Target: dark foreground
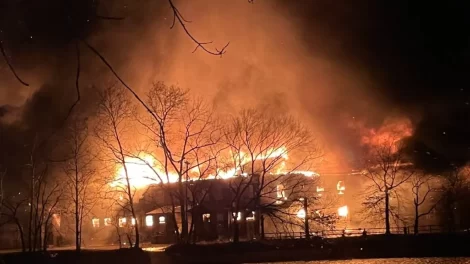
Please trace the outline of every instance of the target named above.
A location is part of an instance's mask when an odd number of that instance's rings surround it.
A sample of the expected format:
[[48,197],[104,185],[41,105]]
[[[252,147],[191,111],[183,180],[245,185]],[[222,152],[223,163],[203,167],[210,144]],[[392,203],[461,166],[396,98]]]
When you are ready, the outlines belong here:
[[157,263],[161,264],[184,263],[256,263],[322,260],[361,259],[386,258],[403,258],[444,257],[463,257],[470,256],[470,235],[422,235],[418,236],[376,236],[343,238],[323,240],[324,239],[304,240],[289,240],[262,242],[248,242],[235,244],[189,245],[184,246],[178,245],[171,246],[164,252],[149,252],[127,249],[107,251],[85,251],[78,255],[72,251],[63,251],[31,254],[17,253],[1,255],[1,259],[5,264],[14,263],[56,263],[115,264],[134,263],[138,264]]
[[[275,264],[470,264],[470,258],[395,258],[391,259],[355,259],[349,260],[327,261],[313,261],[305,262],[301,261],[297,262],[281,262]],[[271,264],[269,263],[259,263],[262,264]]]

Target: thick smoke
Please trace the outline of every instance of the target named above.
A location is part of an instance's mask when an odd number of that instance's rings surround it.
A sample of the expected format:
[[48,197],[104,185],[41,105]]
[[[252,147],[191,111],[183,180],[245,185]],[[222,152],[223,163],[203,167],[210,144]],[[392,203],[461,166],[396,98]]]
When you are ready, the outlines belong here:
[[[360,61],[353,51],[360,41],[354,42],[350,39],[361,39],[362,25],[354,19],[372,7],[344,2],[310,1],[255,1],[253,5],[244,0],[230,1],[207,0],[191,1],[174,1],[187,21],[187,27],[200,42],[213,41],[207,48],[220,48],[230,41],[227,53],[221,57],[209,55],[200,49],[193,53],[195,45],[178,24],[170,31],[173,15],[167,1],[131,1],[117,0],[96,6],[94,1],[76,0],[74,9],[56,0],[57,9],[38,9],[37,14],[26,20],[31,6],[9,5],[4,13],[20,14],[20,19],[7,16],[3,18],[2,25],[10,29],[2,35],[11,59],[21,77],[31,83],[30,87],[21,86],[13,77],[4,63],[0,67],[1,105],[20,107],[17,111],[6,111],[2,119],[11,123],[18,117],[25,126],[54,125],[50,119],[61,120],[75,99],[75,73],[76,69],[75,42],[77,38],[86,39],[103,54],[122,78],[142,96],[155,80],[179,85],[213,102],[220,113],[230,113],[242,107],[267,104],[280,111],[289,111],[307,121],[326,143],[331,158],[338,167],[348,168],[359,152],[364,135],[351,128],[350,123],[358,119],[366,129],[378,129],[388,118],[404,114],[378,92],[383,80]],[[111,73],[84,45],[80,44],[81,72],[80,85],[82,96],[81,109],[95,100],[96,90],[115,80]],[[124,17],[123,20],[100,20],[96,15]],[[14,33],[18,21],[23,21],[21,33]],[[73,23],[66,26],[69,18],[63,14],[71,14]],[[40,8],[41,4],[25,2]],[[411,115],[412,123],[418,120]]]

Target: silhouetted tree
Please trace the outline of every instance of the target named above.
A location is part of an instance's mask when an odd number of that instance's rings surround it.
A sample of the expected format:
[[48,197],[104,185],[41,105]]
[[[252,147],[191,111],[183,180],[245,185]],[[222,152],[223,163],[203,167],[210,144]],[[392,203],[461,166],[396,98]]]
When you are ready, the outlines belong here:
[[[231,176],[241,176],[229,182],[233,195],[232,206],[233,236],[233,242],[239,242],[238,212],[245,209],[249,206],[254,209],[256,226],[257,230],[261,230],[261,237],[263,237],[262,214],[266,211],[270,211],[275,204],[289,197],[278,197],[279,187],[283,188],[283,193],[295,196],[309,186],[308,177],[316,177],[315,173],[309,172],[313,164],[322,154],[311,131],[300,122],[286,114],[273,112],[269,109],[258,108],[243,110],[231,118],[225,132],[225,140],[231,154],[228,160],[232,165]],[[298,172],[296,177],[294,172],[302,170],[308,172]]]
[[391,210],[390,198],[394,195],[399,200],[399,196],[396,189],[409,180],[412,176],[414,172],[411,168],[411,164],[406,161],[404,143],[392,135],[385,137],[377,144],[371,147],[370,151],[366,156],[365,170],[363,175],[368,181],[366,189],[366,199],[363,204],[366,208],[374,210],[378,213],[384,213],[386,234],[390,234],[390,217],[393,212]]
[[70,158],[64,162],[63,167],[66,177],[66,199],[71,202],[73,208],[72,213],[75,223],[75,241],[76,251],[80,253],[82,241],[82,231],[83,221],[89,214],[97,202],[97,191],[96,180],[94,179],[95,171],[93,167],[93,163],[96,159],[96,155],[94,155],[90,146],[88,128],[86,120],[74,120],[68,128],[69,135],[65,143],[70,150],[71,154]]
[[128,147],[132,140],[129,138],[133,113],[133,108],[131,103],[126,97],[122,88],[118,86],[112,85],[105,89],[100,95],[100,103],[98,109],[98,124],[96,128],[95,134],[105,152],[108,159],[104,162],[109,162],[116,167],[122,167],[123,172],[119,179],[114,178],[110,179],[105,183],[110,186],[107,198],[112,199],[116,205],[126,212],[130,214],[135,221],[133,228],[135,231],[135,242],[134,247],[139,248],[140,246],[139,221],[137,221],[137,213],[135,207],[135,197],[137,189],[132,184],[132,175],[130,175],[128,159],[130,156]]
[[435,176],[428,174],[424,172],[417,172],[410,178],[411,188],[413,195],[414,219],[414,234],[418,234],[419,230],[419,222],[420,218],[430,214],[435,209],[439,202],[439,200],[432,196],[436,196],[440,186],[437,185],[437,179]]
[[178,186],[177,191],[172,191],[172,209],[174,221],[176,218],[176,206],[180,206],[181,227],[175,226],[175,230],[179,242],[184,243],[190,242],[190,228],[194,225],[188,221],[188,209],[202,202],[206,196],[207,189],[195,189],[202,185],[187,185],[189,179],[198,180],[216,176],[217,172],[215,168],[216,160],[221,150],[221,139],[220,126],[213,114],[212,109],[202,100],[190,97],[187,91],[175,86],[168,86],[160,82],[153,85],[149,92],[147,105],[149,114],[141,118],[140,121],[150,133],[154,144],[152,153],[158,164],[150,166],[155,174],[154,179],[160,182],[176,182]]

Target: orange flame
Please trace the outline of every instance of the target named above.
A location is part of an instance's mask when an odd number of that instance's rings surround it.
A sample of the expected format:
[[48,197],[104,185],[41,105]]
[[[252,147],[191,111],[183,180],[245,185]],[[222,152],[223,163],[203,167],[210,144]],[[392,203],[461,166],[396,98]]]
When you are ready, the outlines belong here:
[[[114,179],[110,186],[115,186],[119,185],[124,186],[128,185],[126,178],[126,168],[129,180],[129,184],[134,188],[139,189],[143,188],[152,184],[165,183],[171,183],[178,182],[179,177],[177,173],[173,172],[165,173],[165,171],[157,160],[151,154],[142,154],[138,157],[129,157],[125,158],[125,166],[119,166]],[[283,147],[270,149],[264,153],[257,155],[254,160],[263,160],[275,158],[279,158],[283,160],[275,171],[275,174],[285,174],[289,173],[294,174],[302,174],[308,177],[317,176],[319,175],[317,173],[310,171],[293,171],[289,172],[285,169],[286,165],[284,161],[288,159],[287,148]],[[213,179],[227,179],[239,176],[247,176],[247,174],[240,173],[240,168],[253,160],[244,152],[240,152],[235,159],[237,166],[227,169],[217,168],[214,173],[204,177],[204,180]],[[200,173],[197,166],[190,169],[189,172],[194,175]],[[183,181],[186,181],[183,176]]]

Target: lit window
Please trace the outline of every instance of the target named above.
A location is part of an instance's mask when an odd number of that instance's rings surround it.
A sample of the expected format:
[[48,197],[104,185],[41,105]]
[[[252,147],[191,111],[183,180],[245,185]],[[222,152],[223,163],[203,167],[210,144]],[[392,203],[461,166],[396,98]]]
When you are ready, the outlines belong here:
[[338,209],[338,216],[343,217],[347,217],[349,212],[348,211],[348,206],[343,206],[339,208]]
[[305,210],[304,209],[300,209],[297,213],[297,217],[304,219],[306,216]]
[[165,216],[160,216],[159,219],[159,223],[161,224],[165,224],[166,222],[165,223],[165,219],[166,221]]
[[92,226],[95,228],[99,228],[100,225],[99,220],[98,218],[93,218],[92,221]]
[[110,226],[111,224],[111,218],[105,218],[104,221],[104,225],[106,226]]
[[317,186],[316,189],[317,192],[324,192],[324,187]]
[[[237,215],[237,221],[240,221],[241,219],[241,212],[238,212]],[[235,213],[233,213],[233,216],[235,216]]]
[[246,220],[249,221],[254,221],[255,219],[255,211],[252,211],[252,214],[246,217]]
[[57,227],[60,227],[61,220],[61,216],[57,214],[53,214],[53,216],[52,214],[54,223]]
[[145,218],[145,222],[147,227],[149,227],[153,226],[153,216],[151,215],[147,215]]
[[286,199],[287,197],[285,195],[285,189],[283,185],[282,184],[278,184],[280,185],[277,185],[277,198],[281,198]]
[[339,181],[337,184],[337,189],[339,192],[339,194],[344,194],[345,189],[345,185],[343,181]]
[[137,219],[133,218],[131,220],[131,225],[134,226],[135,226],[136,222],[136,220]]
[[124,227],[126,225],[127,219],[123,217],[121,218],[119,218],[119,227]]
[[206,213],[208,214],[204,214],[202,215],[204,223],[205,222],[210,222],[210,214]]

